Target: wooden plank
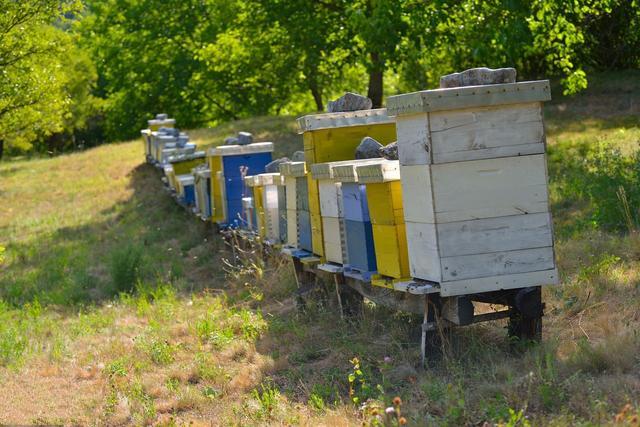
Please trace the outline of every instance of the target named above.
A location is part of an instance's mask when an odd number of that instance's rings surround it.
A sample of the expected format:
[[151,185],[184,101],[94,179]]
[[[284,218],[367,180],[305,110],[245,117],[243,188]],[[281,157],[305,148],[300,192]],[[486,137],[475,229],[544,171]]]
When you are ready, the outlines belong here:
[[431,159],[430,152],[429,117],[427,113],[404,116],[397,117],[397,135],[399,164],[405,166],[431,164]]
[[534,81],[489,85],[436,89],[398,95],[387,98],[387,108],[390,115],[396,115],[398,119],[403,116],[422,112],[430,112],[446,110],[451,110],[482,106],[499,105],[547,101],[551,99],[549,80]]
[[[441,223],[523,214],[546,212],[549,210],[547,183],[544,154],[530,156],[490,159],[435,165],[431,166],[434,192],[436,222]],[[412,196],[404,196],[406,200]]]
[[445,257],[524,249],[545,247],[553,245],[551,217],[549,213],[538,213],[526,215],[520,215],[438,224],[437,229],[439,246],[441,256]]
[[286,204],[286,208],[294,210],[296,209],[296,180],[294,177],[286,176],[285,178]]
[[488,158],[515,156],[522,154],[539,154],[544,153],[544,129],[542,119],[541,105],[536,103],[497,106],[460,110],[436,112],[429,115],[431,127],[431,139],[433,154],[433,163],[438,163],[474,160]]
[[401,175],[402,197],[404,208],[404,217],[406,222],[425,223],[434,223],[435,219],[432,189],[431,172],[430,168],[424,165],[414,165],[410,166],[401,166]]
[[551,246],[544,248],[540,248],[479,254],[450,257],[444,257],[441,259],[442,267],[443,281],[458,280],[497,276],[507,274],[511,274],[552,269],[555,267],[553,250]]
[[294,247],[298,247],[298,240],[297,213],[296,209],[287,209],[287,245]]
[[452,296],[511,289],[523,288],[532,286],[551,285],[555,285],[559,283],[559,276],[556,268],[547,270],[522,273],[471,279],[458,280],[441,283],[441,287],[440,292],[441,296]]
[[208,152],[208,156],[224,156],[246,154],[251,154],[267,152],[273,152],[273,142],[258,142],[245,145],[224,145],[210,148]]
[[323,217],[339,217],[340,215],[339,200],[341,199],[340,184],[333,181],[324,179],[318,181],[320,202],[320,212]]
[[441,282],[442,276],[440,258],[438,252],[436,229],[435,224],[407,222],[405,223],[410,266],[411,276],[419,279],[437,282]]
[[344,263],[342,255],[343,254],[341,230],[339,218],[323,217],[322,220],[324,245],[325,257],[327,261],[342,264]]
[[310,213],[311,234],[312,244],[312,249],[314,254],[323,258],[324,254],[323,236],[322,221],[322,217],[318,214]]

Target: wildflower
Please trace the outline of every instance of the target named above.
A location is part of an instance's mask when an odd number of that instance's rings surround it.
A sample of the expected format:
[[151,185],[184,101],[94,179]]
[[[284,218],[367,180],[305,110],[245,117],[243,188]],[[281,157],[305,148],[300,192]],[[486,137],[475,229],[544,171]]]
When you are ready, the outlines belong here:
[[388,407],[387,409],[386,407],[385,413],[388,415],[393,415],[395,413],[395,409],[392,407]]
[[392,362],[392,358],[388,356],[385,356],[383,360],[384,360],[384,363],[390,363]]
[[396,406],[400,406],[402,403],[401,398],[397,396],[393,399],[393,404]]
[[400,425],[406,425],[407,423],[407,421],[405,417],[400,417],[398,421]]

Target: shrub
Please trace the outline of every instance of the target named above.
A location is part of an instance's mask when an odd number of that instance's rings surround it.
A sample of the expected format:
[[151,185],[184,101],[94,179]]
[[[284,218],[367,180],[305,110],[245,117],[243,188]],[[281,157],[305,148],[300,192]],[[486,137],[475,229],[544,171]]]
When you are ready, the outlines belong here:
[[140,269],[142,265],[143,258],[142,250],[139,246],[133,245],[128,245],[113,252],[110,264],[110,273],[114,289],[116,293],[133,291],[137,282],[140,278]]

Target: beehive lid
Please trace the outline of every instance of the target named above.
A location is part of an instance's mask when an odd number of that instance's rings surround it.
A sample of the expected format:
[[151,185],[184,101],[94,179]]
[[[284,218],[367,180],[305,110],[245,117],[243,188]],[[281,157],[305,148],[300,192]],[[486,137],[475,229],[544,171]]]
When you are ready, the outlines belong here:
[[253,175],[249,176],[245,176],[243,179],[245,185],[249,187],[259,186],[260,184],[260,180],[258,175]]
[[273,152],[273,142],[260,142],[244,145],[224,145],[210,148],[208,152],[208,156],[222,156],[246,154],[251,154],[269,152]]
[[387,114],[387,109],[383,108],[379,109],[363,110],[348,112],[324,113],[304,116],[297,119],[298,128],[300,133],[316,130],[323,129],[358,126],[375,124],[392,123],[395,121]]
[[148,120],[148,124],[149,126],[156,125],[164,125],[168,124],[171,125],[175,125],[176,120],[168,118],[163,120],[155,119]]
[[162,133],[155,132],[151,133],[155,136],[155,138],[164,142],[177,142],[178,140],[179,139],[175,136]]
[[257,175],[260,185],[264,186],[267,185],[282,185],[282,177],[280,173],[263,173],[265,174],[261,174]]
[[356,170],[358,182],[363,183],[380,183],[400,180],[400,175],[399,160],[390,160],[382,159],[378,162],[365,165],[357,166]]
[[152,134],[152,131],[149,129],[143,129],[140,131],[142,135],[148,136]]
[[184,174],[176,176],[176,178],[180,183],[180,185],[184,186],[189,185],[193,185],[194,183],[194,179],[193,175],[189,174]]
[[312,178],[318,180],[334,179],[334,175],[333,171],[335,167],[343,165],[347,165],[352,164],[355,160],[343,160],[345,161],[340,161],[320,163],[312,164],[311,169]]
[[[197,151],[199,152],[189,153],[183,153],[172,156],[167,160],[171,163],[176,163],[184,161],[188,161],[193,160],[205,158],[206,153],[203,151]],[[185,147],[185,149],[189,149],[191,147]]]
[[303,177],[307,174],[306,164],[305,162],[284,162],[279,165],[280,173],[284,176],[299,177]]
[[548,80],[513,83],[449,88],[428,90],[392,96],[387,99],[387,108],[391,116],[460,109],[475,107],[532,102],[541,102],[551,100],[550,85]]
[[378,163],[382,160],[379,158],[374,159],[368,159],[352,160],[339,165],[334,165],[332,168],[333,180],[340,182],[359,182],[358,178],[357,169],[360,166],[367,165],[373,163]]

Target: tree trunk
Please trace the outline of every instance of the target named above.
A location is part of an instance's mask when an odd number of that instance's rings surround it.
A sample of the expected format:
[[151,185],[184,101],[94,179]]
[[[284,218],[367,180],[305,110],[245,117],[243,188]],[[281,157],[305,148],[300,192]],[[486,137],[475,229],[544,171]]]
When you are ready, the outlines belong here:
[[310,88],[313,97],[316,104],[316,108],[318,112],[320,112],[324,111],[324,106],[320,89],[318,88],[316,84],[312,84]]
[[372,101],[372,108],[378,108],[382,107],[383,91],[383,75],[384,67],[379,58],[379,54],[373,51],[370,55],[372,66],[369,72],[369,79],[368,96]]
[[0,159],[1,161],[3,157],[4,145],[4,140],[0,139]]

